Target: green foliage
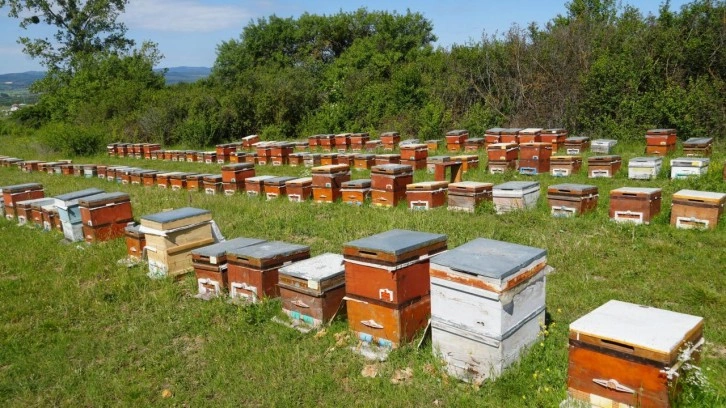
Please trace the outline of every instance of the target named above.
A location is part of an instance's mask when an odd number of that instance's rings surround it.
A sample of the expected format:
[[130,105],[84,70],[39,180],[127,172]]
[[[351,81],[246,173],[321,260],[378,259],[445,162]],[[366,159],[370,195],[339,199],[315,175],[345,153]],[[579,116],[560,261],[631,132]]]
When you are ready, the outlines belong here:
[[99,127],[95,128],[84,126],[72,125],[60,122],[51,122],[38,130],[37,134],[40,141],[52,150],[71,156],[86,156],[103,151],[108,141],[104,129]]

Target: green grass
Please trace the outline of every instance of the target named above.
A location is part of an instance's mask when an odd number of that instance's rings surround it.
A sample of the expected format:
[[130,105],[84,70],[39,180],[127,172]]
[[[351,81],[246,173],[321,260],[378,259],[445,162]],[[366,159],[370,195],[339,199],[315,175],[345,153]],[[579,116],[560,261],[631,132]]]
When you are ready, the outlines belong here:
[[[670,195],[682,187],[725,192],[726,184],[721,178],[724,146],[718,146],[709,175],[699,179],[671,181],[664,174],[654,181],[629,181],[624,170],[613,179],[587,179],[585,172],[563,180],[547,176],[487,175],[483,165],[464,179],[497,182],[515,179],[538,179],[543,187],[563,181],[598,185],[601,191],[597,212],[574,219],[550,218],[544,192],[536,210],[495,216],[491,205],[483,205],[474,215],[438,209],[427,212],[412,212],[403,207],[385,209],[264,200],[241,196],[227,197],[120,185],[101,180],[21,172],[14,168],[0,168],[0,185],[41,181],[49,196],[89,187],[130,193],[136,217],[165,209],[189,205],[209,209],[227,238],[242,236],[282,240],[311,245],[313,255],[326,251],[339,252],[345,242],[397,227],[448,234],[450,249],[480,236],[548,249],[548,261],[557,271],[547,281],[547,308],[551,321],[547,334],[499,379],[475,387],[443,375],[442,363],[432,354],[429,341],[420,351],[410,344],[394,351],[387,362],[378,364],[379,377],[367,379],[360,374],[367,362],[348,349],[355,344],[352,336],[341,346],[335,338],[348,329],[345,321],[336,321],[323,336],[304,335],[269,321],[280,309],[277,301],[242,308],[219,299],[207,302],[193,298],[196,288],[192,275],[178,282],[148,280],[142,267],[126,268],[115,263],[126,255],[122,240],[91,245],[61,243],[61,236],[0,220],[0,406],[319,406],[417,406],[554,407],[565,397],[567,368],[567,324],[612,298],[705,317],[706,344],[702,365],[712,387],[681,406],[726,406],[726,219],[713,231],[679,231],[669,225]],[[648,226],[621,225],[608,221],[608,190],[623,186],[655,186],[663,188],[663,212]],[[219,172],[218,165],[98,157],[74,159],[76,163],[126,164],[162,170]],[[3,139],[0,154],[43,159],[60,158],[29,139]],[[305,167],[257,167],[257,174],[305,175]],[[397,370],[411,367],[414,379],[397,386],[389,381]],[[622,145],[617,150],[626,159],[638,155],[642,147]],[[424,172],[416,172],[416,182],[433,178]],[[353,172],[353,178],[367,177],[367,172]],[[171,398],[161,398],[164,389],[171,390]]]

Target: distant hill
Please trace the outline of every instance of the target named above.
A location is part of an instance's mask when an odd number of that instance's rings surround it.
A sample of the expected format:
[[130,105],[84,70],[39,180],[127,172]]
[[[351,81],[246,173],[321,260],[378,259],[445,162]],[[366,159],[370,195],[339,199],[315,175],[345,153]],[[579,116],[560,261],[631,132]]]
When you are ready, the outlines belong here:
[[[35,81],[41,79],[46,73],[42,71],[26,71],[28,72],[16,73],[0,74],[0,92],[25,90]],[[183,66],[179,67],[170,67],[164,76],[168,85],[184,82],[190,83],[208,77],[211,72],[211,68],[205,67],[190,67]],[[156,69],[157,73],[163,69]]]

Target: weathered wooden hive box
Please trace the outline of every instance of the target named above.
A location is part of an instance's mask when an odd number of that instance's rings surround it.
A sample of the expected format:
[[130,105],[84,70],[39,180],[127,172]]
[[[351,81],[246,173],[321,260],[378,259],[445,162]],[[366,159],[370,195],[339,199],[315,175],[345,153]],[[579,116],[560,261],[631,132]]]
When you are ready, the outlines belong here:
[[294,150],[294,145],[289,142],[278,142],[271,145],[271,155],[270,159],[273,166],[278,166],[287,165],[289,162],[289,156]]
[[198,160],[198,151],[190,150],[188,150],[183,152],[184,156],[183,157],[183,161],[181,156],[179,157],[179,161],[192,162],[197,162]]
[[306,140],[298,140],[296,141],[290,142],[292,143],[294,147],[294,151],[303,152],[309,151],[309,147],[308,143],[310,143]]
[[217,156],[216,151],[204,151],[206,152],[202,152],[203,162],[207,164],[210,164],[217,163]]
[[517,164],[517,160],[488,160],[487,166],[490,174],[502,174],[508,171],[515,169]]
[[592,156],[588,158],[588,178],[613,178],[616,173],[620,170],[622,162],[621,156],[617,155],[606,155],[602,156]]
[[[164,173],[158,173],[156,176],[156,182],[158,187],[161,188],[165,188],[170,189],[171,187],[171,177],[176,174],[180,174],[182,172],[166,172]],[[110,169],[108,172],[110,173]]]
[[471,181],[465,181],[461,182],[448,184],[448,210],[457,210],[469,212],[474,212],[477,206],[484,201],[491,201],[493,184],[491,183]]
[[273,298],[279,296],[278,280],[279,268],[310,257],[310,246],[294,244],[278,241],[270,241],[239,248],[230,249],[227,253],[229,292],[231,298],[241,298],[253,302],[257,301],[265,297]]
[[406,198],[409,205],[409,209],[416,210],[428,210],[432,208],[443,206],[446,204],[446,200],[449,182],[445,181],[427,181],[425,182],[421,182],[408,184],[406,188]]
[[712,192],[689,190],[685,189],[674,193],[672,200],[671,217],[670,224],[679,228],[700,228],[715,229],[724,210],[724,206],[726,202],[726,194],[717,192]]
[[275,177],[264,180],[264,186],[265,196],[267,200],[279,198],[287,194],[287,182],[296,179],[296,177],[288,176],[281,176],[279,177]]
[[487,148],[487,156],[490,161],[512,161],[517,159],[519,152],[519,146],[515,143],[496,143],[490,144]]
[[350,145],[351,141],[350,139],[352,134],[348,133],[342,133],[340,134],[336,134],[335,137],[335,147],[340,151],[346,151]]
[[55,202],[53,197],[49,197],[47,198],[39,198],[28,200],[24,200],[16,202],[16,207],[15,209],[18,222],[19,225],[36,225],[40,224],[42,227],[42,215],[39,210],[38,215],[40,214],[39,223],[34,221],[33,214],[33,205],[47,205]]
[[[130,173],[130,181],[131,185],[143,185],[143,180],[144,174],[150,173],[151,172],[155,172],[154,170],[140,169],[136,169]],[[97,174],[97,169],[98,165],[94,170],[94,175]]]
[[506,128],[501,131],[500,138],[500,143],[510,143],[519,144],[519,133],[523,128]]
[[321,164],[321,154],[317,153],[310,153],[305,155],[303,159],[304,165],[306,167],[313,167],[320,166]]
[[241,139],[243,148],[250,149],[254,143],[256,143],[260,141],[260,139],[258,135],[250,135],[246,136]]
[[319,147],[320,145],[320,135],[313,135],[308,137],[308,145],[310,149],[315,149]]
[[257,160],[258,165],[272,165],[272,142],[258,142],[255,148]]
[[223,187],[226,194],[233,194],[236,192],[241,192],[245,191],[247,178],[255,176],[255,169],[253,164],[247,163],[237,163],[235,164],[229,164],[222,166],[221,171]]
[[321,162],[320,160],[321,165],[334,165],[338,164],[338,153],[336,152],[330,152],[326,153],[322,153],[321,156]]
[[445,137],[448,152],[449,151],[455,152],[463,150],[465,142],[467,141],[469,134],[468,130],[458,129],[446,132]]
[[35,199],[45,197],[44,189],[41,183],[27,183],[23,184],[19,184],[1,187],[4,201],[6,219],[14,222],[16,215],[16,203],[20,201]]
[[441,140],[435,139],[430,139],[432,140],[427,140],[424,142],[427,146],[428,151],[436,151],[438,150],[441,143]]
[[634,179],[647,180],[656,178],[660,172],[662,165],[662,157],[637,157],[635,158],[631,158],[628,163],[628,179]]
[[354,158],[354,168],[357,170],[370,170],[375,164],[375,154],[357,154]]
[[[60,166],[62,175],[67,176],[73,175],[74,168],[72,164],[67,163]],[[108,181],[115,181],[115,175],[114,173],[114,178]],[[122,166],[117,166],[113,168],[119,167],[118,168],[124,167]]]
[[572,137],[565,138],[564,146],[565,150],[568,155],[577,155],[582,154],[588,150],[590,146],[590,138],[582,136],[576,136]]
[[609,215],[611,220],[619,222],[632,222],[638,224],[649,224],[652,218],[661,212],[662,201],[662,192],[660,188],[621,187],[610,191],[610,202]]
[[683,143],[683,152],[685,156],[689,157],[710,156],[712,151],[713,138],[690,138]]
[[121,192],[112,192],[110,193],[104,193],[83,197],[78,199],[83,227],[82,228],[83,235],[85,240],[90,243],[110,240],[124,236],[124,230],[128,222],[133,222],[133,214],[129,194]]
[[431,287],[431,319],[433,349],[445,360],[447,373],[464,380],[473,381],[498,377],[506,367],[515,362],[526,348],[536,341],[545,317],[545,294],[546,250],[487,239],[479,238],[432,258],[430,267]]
[[59,232],[63,232],[63,227],[59,216],[59,212],[55,204],[42,206],[43,220],[43,229],[46,231],[50,231],[55,230]]
[[345,272],[342,254],[325,253],[320,255],[285,266],[279,269],[279,287],[282,304],[282,309],[291,319],[300,320],[313,327],[318,327],[330,321],[339,309],[345,295]]
[[72,242],[83,240],[82,219],[79,201],[80,198],[91,196],[104,193],[102,189],[90,188],[55,196],[54,206],[58,209],[58,218],[60,221],[65,238]]
[[462,164],[462,172],[466,173],[470,170],[475,169],[479,167],[479,155],[474,155],[469,154],[467,155],[462,155],[452,156],[451,159],[453,161],[460,161]]
[[179,191],[187,189],[187,181],[189,176],[194,175],[194,173],[183,172],[179,172],[170,176],[170,183],[172,191]]
[[203,177],[203,183],[205,194],[212,195],[219,193],[224,193],[224,186],[223,179],[221,174],[210,174]]
[[116,150],[119,143],[110,143],[106,145],[107,150],[107,154],[110,156],[116,156],[117,154]]
[[[145,170],[137,167],[125,167],[116,170],[116,176],[117,182],[120,177],[120,183],[126,185],[130,185],[132,178],[132,174],[138,171]],[[86,165],[78,165],[81,167],[80,169],[76,168],[74,170],[74,175],[78,175],[82,176],[84,171],[83,168]]]
[[550,143],[538,142],[521,142],[519,145],[519,160],[549,160],[552,155],[552,147]]
[[229,158],[229,162],[233,164],[241,163],[245,163],[246,161],[247,152],[239,151],[235,151],[235,152],[231,154]]
[[192,263],[197,281],[198,294],[204,296],[218,296],[227,291],[228,285],[228,281],[227,272],[228,268],[227,259],[227,253],[231,250],[265,242],[265,240],[259,239],[241,237],[209,245],[198,248],[191,251]]
[[319,166],[311,168],[313,181],[312,180],[313,200],[316,202],[326,202],[331,203],[336,201],[341,198],[341,191],[342,183],[349,181],[351,176],[349,165],[328,165],[326,166]]
[[248,152],[245,156],[245,163],[253,164],[253,165],[258,163],[258,159],[257,154],[256,152]]
[[579,215],[596,210],[598,201],[598,187],[593,185],[575,184],[562,184],[550,185],[547,190],[547,196],[550,209],[552,215],[558,217],[570,217]]
[[551,143],[553,148],[553,152],[557,152],[561,148],[564,146],[564,143],[568,136],[568,131],[563,128],[551,128],[547,129],[543,129],[539,139],[543,142]]
[[261,175],[259,176],[249,177],[245,179],[245,190],[248,196],[264,196],[265,192],[265,181],[276,178],[276,176],[270,175]]
[[485,147],[486,147],[491,144],[499,143],[500,142],[501,132],[505,129],[503,128],[497,127],[495,128],[491,128],[486,130],[484,135],[485,143]]
[[710,162],[710,158],[690,157],[678,158],[670,160],[671,170],[671,179],[677,179],[702,176],[707,173]]
[[55,174],[55,172],[54,167],[59,166],[64,163],[62,162],[48,162],[41,164],[39,167],[39,171],[44,172],[48,174]]
[[582,157],[577,155],[557,155],[550,158],[550,175],[557,177],[566,177],[578,172],[581,168],[582,164]]
[[[541,142],[541,134],[543,129],[539,128],[526,128],[519,131],[518,135],[520,144],[525,143],[536,143]],[[551,147],[551,143],[545,143],[548,145]]]
[[215,146],[218,163],[223,164],[221,163],[229,162],[229,158],[232,153],[236,152],[236,144],[227,143],[225,144],[218,144]]
[[594,407],[622,407],[663,408],[672,407],[669,397],[680,392],[674,385],[683,363],[679,358],[693,364],[699,360],[700,349],[703,342],[703,318],[646,306],[611,300],[570,324],[569,333],[568,395],[571,399],[583,401]]
[[664,156],[676,150],[677,134],[676,129],[651,129],[646,131],[646,154],[650,154]]
[[152,187],[156,185],[157,185],[157,175],[161,173],[160,172],[155,170],[149,170],[142,173],[141,174],[142,180],[142,184],[146,187]]
[[204,173],[200,174],[195,174],[187,176],[187,190],[189,191],[204,192],[204,177],[211,176],[213,174]]
[[322,134],[318,136],[319,143],[318,146],[319,148],[325,151],[330,151],[334,150],[336,146],[335,143],[335,134]]
[[97,176],[97,165],[93,165],[91,164],[89,165],[84,165],[82,169],[82,173],[85,178],[96,178]]
[[[84,172],[85,164],[73,164],[73,175],[76,177],[83,177],[85,176]],[[122,184],[130,184],[130,175],[124,172],[122,172]],[[128,167],[128,169],[137,169],[134,167]]]
[[544,159],[521,159],[517,161],[517,167],[520,174],[527,175],[531,175],[546,174],[550,172],[550,158]]
[[351,180],[343,183],[341,189],[342,201],[347,204],[360,205],[364,204],[367,199],[370,198],[371,186],[371,179],[357,179],[355,180]]
[[437,156],[431,156],[427,157],[426,162],[426,164],[427,172],[433,174],[435,171],[435,165],[438,163],[442,163],[446,162],[451,161],[451,156],[447,155],[439,155]]
[[351,168],[353,168],[355,164],[355,158],[356,154],[354,153],[344,153],[340,152],[342,153],[338,153],[338,164],[342,164],[347,165]]
[[361,151],[364,149],[365,145],[370,139],[369,133],[353,133],[350,137],[350,149],[354,151]]
[[39,228],[44,229],[44,216],[43,207],[50,206],[54,206],[55,200],[50,198],[50,201],[42,201],[42,199],[36,199],[37,201],[32,202],[31,205],[30,219],[34,226]]
[[[384,150],[388,150],[389,151],[393,150],[397,148],[401,140],[399,132],[385,132],[380,135],[380,142],[383,146]],[[370,145],[374,148],[378,146],[374,146]]]
[[305,165],[304,158],[307,153],[301,152],[297,152],[299,153],[293,153],[289,155],[289,157],[288,164],[293,167],[303,166]]
[[594,139],[591,143],[591,150],[593,153],[604,154],[610,154],[617,143],[617,140],[611,139]]
[[396,164],[400,164],[401,160],[401,158],[400,154],[379,154],[375,156],[375,165]]
[[150,278],[160,278],[166,276],[178,276],[191,271],[193,267],[191,254],[192,250],[214,243],[211,222],[211,212],[207,210],[189,207],[142,216],[140,220],[141,227],[140,231],[145,234]]
[[[104,180],[108,179],[107,178],[107,170],[109,166],[105,165],[98,165],[97,168],[97,178]],[[53,174],[58,174],[54,172],[57,169],[53,168]],[[60,168],[60,165],[58,165],[58,168]]]
[[160,144],[150,143],[146,143],[143,148],[144,159],[150,160],[154,157],[152,157],[153,153],[157,152],[157,151],[161,150],[161,148]]
[[45,163],[46,162],[35,160],[27,160],[23,162],[23,167],[22,165],[21,170],[24,172],[32,172],[39,171],[40,165]]
[[309,200],[312,196],[312,177],[303,177],[301,178],[295,178],[286,182],[288,200],[292,202],[301,202]]
[[426,326],[430,311],[429,258],[447,249],[447,239],[446,235],[396,229],[346,243],[343,248],[345,263],[347,311],[350,329],[358,334],[362,340],[386,346],[393,346],[412,339],[416,332]]
[[146,244],[145,234],[140,231],[140,224],[134,223],[128,223],[124,229],[124,236],[127,252],[127,256],[132,259],[141,260],[143,255],[143,251]]
[[371,196],[372,204],[376,206],[395,206],[406,198],[406,185],[413,183],[413,169],[410,165],[395,164],[375,165],[371,170]]
[[428,148],[425,144],[413,143],[411,144],[401,145],[400,150],[400,156],[401,160],[417,161],[421,160],[425,160],[428,156]]
[[464,151],[471,152],[477,152],[485,147],[486,143],[484,138],[470,138],[465,141],[464,146]]
[[505,213],[510,211],[531,209],[536,207],[540,194],[540,186],[539,182],[531,181],[512,181],[493,186],[492,195],[495,208],[497,214]]

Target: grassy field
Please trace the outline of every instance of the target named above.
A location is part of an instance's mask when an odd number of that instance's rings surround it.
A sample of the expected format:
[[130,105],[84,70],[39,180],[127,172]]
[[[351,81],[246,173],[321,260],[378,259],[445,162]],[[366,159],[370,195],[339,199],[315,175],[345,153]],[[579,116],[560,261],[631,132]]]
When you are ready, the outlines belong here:
[[[428,341],[421,350],[410,344],[394,351],[386,362],[374,364],[375,379],[360,374],[369,363],[348,348],[357,344],[344,321],[336,321],[320,335],[302,334],[269,321],[279,310],[279,302],[272,301],[243,308],[219,299],[206,302],[193,298],[197,287],[191,275],[178,282],[148,280],[142,267],[126,268],[115,263],[126,255],[122,239],[95,245],[61,243],[62,236],[0,220],[0,406],[412,406],[555,407],[565,398],[567,367],[567,324],[612,298],[705,317],[706,346],[701,365],[711,385],[704,388],[692,387],[679,406],[702,407],[726,406],[726,218],[715,231],[679,231],[669,225],[671,194],[683,188],[726,192],[726,183],[721,178],[725,146],[719,145],[709,175],[698,179],[669,181],[668,165],[654,181],[629,181],[624,170],[613,179],[587,179],[585,172],[563,180],[547,176],[487,175],[483,165],[464,179],[497,183],[514,179],[539,180],[543,187],[562,182],[594,183],[601,190],[597,212],[574,219],[551,218],[543,192],[536,210],[495,216],[492,205],[483,205],[474,215],[440,209],[414,213],[403,207],[385,209],[253,199],[242,196],[228,197],[120,185],[101,180],[21,172],[15,168],[0,168],[0,185],[40,181],[49,196],[89,187],[130,193],[135,216],[188,205],[209,209],[227,239],[242,236],[281,240],[310,245],[314,256],[324,251],[339,252],[343,243],[396,227],[447,234],[450,249],[480,236],[548,249],[548,263],[557,270],[547,281],[547,308],[551,323],[536,344],[498,380],[469,385],[446,376]],[[608,221],[608,190],[624,186],[653,186],[663,188],[663,211],[650,226],[621,225]],[[74,159],[76,163],[131,164],[152,169],[219,172],[219,166],[112,158],[101,156]],[[63,158],[46,152],[31,139],[2,139],[0,153],[30,159]],[[257,174],[304,175],[310,170],[300,167],[257,167]],[[622,145],[616,150],[626,160],[642,151],[642,146]],[[412,378],[394,385],[391,378],[411,372]],[[416,182],[433,178],[424,172],[416,172]],[[354,172],[353,178],[368,177],[367,172]]]

